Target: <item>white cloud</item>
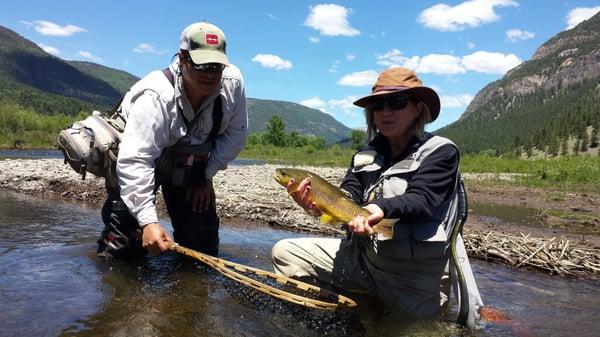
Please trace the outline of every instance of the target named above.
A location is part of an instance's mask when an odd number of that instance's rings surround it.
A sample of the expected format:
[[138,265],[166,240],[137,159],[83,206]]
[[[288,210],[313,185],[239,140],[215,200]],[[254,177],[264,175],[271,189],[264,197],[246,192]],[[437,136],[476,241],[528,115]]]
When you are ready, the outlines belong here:
[[29,22],[25,21],[20,21],[28,26],[32,26],[37,32],[43,35],[52,36],[70,36],[76,33],[83,32],[87,32],[87,30],[78,26],[72,25],[61,26],[53,22],[40,20],[40,21]]
[[168,51],[166,50],[158,50],[152,45],[145,43],[141,43],[134,47],[133,50],[134,52],[139,53],[146,53],[160,55],[164,54]]
[[317,96],[314,96],[314,97],[307,99],[301,101],[300,104],[315,109],[319,110],[323,112],[326,112],[326,102],[321,99]]
[[340,65],[340,61],[338,60],[336,60],[331,66],[328,70],[331,73],[337,73]]
[[409,57],[405,56],[397,49],[393,49],[384,54],[375,54],[377,64],[386,67],[403,67],[411,69],[419,73],[450,74],[463,74],[468,71],[472,71],[484,73],[503,74],[510,69],[516,66],[522,62],[518,57],[513,54],[508,54],[480,51],[461,57],[444,54],[430,54],[422,57],[416,56]]
[[276,21],[280,21],[280,19],[279,18],[275,16],[270,13],[267,13],[267,16],[273,20]]
[[39,43],[38,46],[44,50],[46,52],[53,55],[58,56],[60,55],[60,51],[57,48]]
[[324,113],[332,115],[334,111],[343,113],[343,114],[355,117],[358,116],[361,109],[352,103],[359,98],[355,96],[348,96],[344,98],[340,99],[330,99],[325,101],[318,96],[315,96],[304,100],[299,103],[301,104],[319,110]]
[[506,37],[507,41],[512,42],[517,42],[521,40],[525,40],[533,38],[535,35],[535,33],[524,30],[516,29],[511,29],[507,31],[506,32]]
[[352,27],[349,23],[347,17],[352,11],[351,9],[334,4],[320,4],[310,8],[310,12],[308,16],[304,21],[304,25],[315,29],[319,31],[321,35],[330,36],[354,36],[360,34],[360,31]]
[[351,86],[372,86],[376,82],[378,75],[377,71],[369,70],[367,71],[355,72],[344,76],[336,83],[340,85]]
[[327,101],[328,110],[341,110],[345,114],[353,116],[359,115],[356,113],[362,109],[352,103],[359,98],[356,96],[348,96],[341,99],[331,99]]
[[468,49],[472,49],[475,48],[476,45],[475,44],[471,42],[467,42],[466,45]]
[[511,53],[507,55],[500,53],[481,51],[479,51],[472,54],[462,57],[462,64],[466,70],[471,70],[477,72],[484,73],[503,74],[523,62],[515,55]]
[[356,59],[356,56],[354,54],[350,54],[350,53],[346,55],[346,60],[351,61],[355,59]]
[[281,58],[278,56],[270,54],[257,54],[252,60],[252,61],[260,63],[263,67],[276,69],[277,70],[286,70],[292,68],[292,62]]
[[88,61],[91,61],[97,63],[103,63],[103,60],[100,58],[87,51],[80,51],[76,53],[78,57]]
[[309,40],[310,42],[315,44],[320,42],[320,39],[318,37],[314,37],[312,36],[308,38],[310,39]]
[[418,66],[415,71],[418,73],[450,74],[456,74],[465,73],[466,71],[461,65],[461,58],[452,55],[430,54],[421,58]]
[[418,16],[417,21],[426,27],[442,31],[456,31],[475,27],[499,20],[500,18],[494,11],[495,7],[518,6],[518,2],[511,0],[469,0],[455,6],[451,6],[444,4],[437,4],[422,11]]
[[468,94],[463,94],[461,95],[452,96],[450,95],[444,95],[440,96],[441,104],[442,107],[447,108],[462,108],[460,107],[466,108],[473,99],[474,98],[472,95]]
[[416,56],[409,58],[403,55],[401,51],[397,49],[393,49],[388,52],[384,54],[377,54],[375,55],[377,62],[377,64],[386,67],[390,67],[399,66],[404,67],[415,70],[420,62],[420,58]]
[[567,29],[573,28],[578,24],[590,18],[600,11],[600,5],[595,7],[579,7],[572,10],[568,13],[567,18]]

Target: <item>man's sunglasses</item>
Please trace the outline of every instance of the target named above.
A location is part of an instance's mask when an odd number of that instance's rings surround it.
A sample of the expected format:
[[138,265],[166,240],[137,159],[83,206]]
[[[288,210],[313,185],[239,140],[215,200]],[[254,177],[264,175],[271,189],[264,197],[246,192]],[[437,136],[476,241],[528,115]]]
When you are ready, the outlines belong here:
[[194,63],[190,56],[187,56],[187,60],[190,64],[196,71],[205,72],[212,72],[214,73],[223,71],[225,67],[225,65],[220,63],[210,63],[198,64]]
[[404,109],[407,105],[410,98],[407,96],[395,96],[387,98],[373,99],[370,104],[370,109],[373,111],[379,111],[383,109],[387,105],[390,110],[399,110]]

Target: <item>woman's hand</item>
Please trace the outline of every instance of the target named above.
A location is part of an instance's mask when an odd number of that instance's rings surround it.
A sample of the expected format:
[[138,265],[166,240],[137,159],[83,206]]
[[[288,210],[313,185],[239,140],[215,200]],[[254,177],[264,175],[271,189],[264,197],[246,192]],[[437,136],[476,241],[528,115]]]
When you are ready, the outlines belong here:
[[298,184],[297,188],[294,187],[296,182],[293,178],[288,182],[287,189],[289,195],[294,199],[296,203],[302,207],[305,211],[314,216],[318,216],[321,214],[317,208],[316,203],[312,202],[310,197],[311,189],[311,181],[310,177],[307,177]]
[[380,207],[374,204],[369,204],[363,207],[365,209],[371,213],[366,219],[364,216],[358,215],[351,220],[348,224],[349,231],[355,234],[363,236],[370,236],[374,234],[373,226],[379,222],[383,218],[384,214]]

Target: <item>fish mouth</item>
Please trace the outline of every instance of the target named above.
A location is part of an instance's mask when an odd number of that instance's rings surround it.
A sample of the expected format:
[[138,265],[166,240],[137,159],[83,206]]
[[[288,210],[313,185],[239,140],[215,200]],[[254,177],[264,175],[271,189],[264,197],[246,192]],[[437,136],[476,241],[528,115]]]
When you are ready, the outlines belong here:
[[277,171],[273,176],[273,177],[278,183],[283,185],[284,184],[283,182],[283,178]]

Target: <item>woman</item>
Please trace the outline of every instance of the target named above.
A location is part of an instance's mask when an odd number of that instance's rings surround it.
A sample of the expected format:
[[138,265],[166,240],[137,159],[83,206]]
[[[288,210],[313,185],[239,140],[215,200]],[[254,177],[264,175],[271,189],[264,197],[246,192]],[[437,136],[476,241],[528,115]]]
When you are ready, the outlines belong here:
[[[342,289],[367,291],[388,304],[392,310],[399,311],[409,318],[430,318],[439,315],[441,278],[448,260],[446,227],[448,222],[456,221],[456,189],[458,177],[459,155],[457,147],[447,139],[423,132],[425,124],[436,120],[440,110],[439,97],[433,89],[424,86],[413,71],[403,68],[390,68],[380,74],[370,94],[353,103],[365,109],[369,145],[355,155],[341,187],[356,202],[363,205],[371,214],[368,218],[357,216],[348,225],[348,239],[322,238],[289,239],[280,241],[273,248],[272,255],[275,272],[291,277],[315,277]],[[288,185],[288,191],[297,203],[310,213],[319,212],[310,201],[311,181],[307,178],[301,182],[297,190]],[[392,240],[378,240],[371,226],[383,218],[397,219]]]

